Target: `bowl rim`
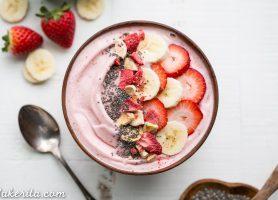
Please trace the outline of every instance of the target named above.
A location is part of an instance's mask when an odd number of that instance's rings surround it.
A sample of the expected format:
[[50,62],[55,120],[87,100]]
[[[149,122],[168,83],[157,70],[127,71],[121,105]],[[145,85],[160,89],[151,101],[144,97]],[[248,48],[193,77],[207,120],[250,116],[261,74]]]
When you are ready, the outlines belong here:
[[[72,136],[80,148],[92,159],[104,167],[109,169],[123,174],[136,175],[149,175],[161,173],[169,170],[179,165],[188,159],[200,148],[207,138],[210,133],[213,126],[215,122],[217,114],[219,102],[219,97],[218,86],[215,74],[211,64],[206,56],[200,48],[187,36],[183,33],[176,29],[170,26],[160,23],[152,21],[142,20],[134,20],[130,21],[126,21],[114,24],[107,27],[97,32],[88,39],[78,49],[72,58],[67,68],[64,78],[62,88],[62,108],[64,117],[68,128]],[[66,91],[68,80],[69,75],[71,71],[73,65],[77,57],[87,45],[91,43],[95,39],[101,35],[114,29],[123,27],[134,26],[134,25],[143,26],[150,26],[162,28],[170,31],[174,33],[192,46],[202,58],[205,63],[208,70],[210,74],[211,80],[213,84],[214,96],[214,100],[212,118],[208,127],[204,135],[194,148],[186,155],[176,162],[166,167],[152,171],[146,172],[137,172],[120,169],[109,165],[103,162],[96,157],[91,154],[82,144],[78,139],[70,124],[69,119],[67,114],[66,103]]]

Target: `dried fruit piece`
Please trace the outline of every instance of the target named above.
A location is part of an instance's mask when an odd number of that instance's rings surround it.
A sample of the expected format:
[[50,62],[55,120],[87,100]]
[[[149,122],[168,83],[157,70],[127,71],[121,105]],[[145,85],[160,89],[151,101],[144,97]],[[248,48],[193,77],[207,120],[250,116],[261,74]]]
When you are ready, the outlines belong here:
[[158,155],[162,153],[162,147],[159,142],[158,142],[153,134],[147,132],[142,134],[140,140],[137,141],[137,144],[143,147],[147,152],[156,154]]
[[145,122],[144,124],[143,131],[146,132],[154,133],[157,132],[158,128],[158,126],[159,125],[155,124],[149,122]]
[[130,56],[133,60],[133,61],[139,65],[144,65],[144,64],[140,56],[137,52],[133,52]]
[[146,159],[147,162],[152,162],[156,160],[157,156],[156,154],[153,154],[149,155]]
[[127,69],[135,71],[139,70],[138,69],[138,68],[134,61],[131,59],[127,57],[128,58],[125,58],[124,64],[124,68]]
[[121,114],[119,118],[118,118],[116,122],[117,126],[123,126],[128,124],[135,118],[133,113],[124,112],[122,113]]
[[136,102],[131,98],[127,99],[123,102],[123,104],[121,110],[123,111],[134,112],[140,110],[142,110],[143,106]]
[[115,54],[121,58],[125,58],[125,57],[127,53],[127,48],[124,42],[122,41],[124,40],[118,39],[117,39],[114,44],[114,46],[111,51]]
[[136,87],[133,85],[128,85],[125,87],[125,91],[128,95],[132,96],[136,94]]
[[144,118],[143,111],[141,110],[139,110],[135,112],[134,115],[135,116],[133,120],[131,121],[130,125],[133,126],[139,126],[144,124]]
[[132,53],[136,51],[140,41],[141,41],[142,37],[142,36],[136,33],[131,33],[133,34],[129,34],[125,36],[124,41],[127,47],[127,51],[130,53]]

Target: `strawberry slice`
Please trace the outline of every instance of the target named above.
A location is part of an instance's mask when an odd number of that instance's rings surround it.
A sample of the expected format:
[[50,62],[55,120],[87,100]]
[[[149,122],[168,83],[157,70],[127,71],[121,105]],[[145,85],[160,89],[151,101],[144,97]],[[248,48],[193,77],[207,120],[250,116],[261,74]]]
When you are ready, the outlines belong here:
[[168,115],[169,121],[179,121],[185,124],[188,129],[188,133],[189,135],[193,133],[199,124],[203,117],[203,115],[197,104],[192,101],[188,100],[182,100],[177,106],[172,108],[168,110]]
[[160,82],[160,91],[164,90],[166,86],[167,82],[167,75],[164,69],[164,67],[163,69],[159,63],[154,63],[153,65],[152,63],[151,69],[158,75]]
[[190,68],[182,75],[178,79],[182,84],[184,87],[183,92],[182,99],[190,100],[196,103],[199,103],[203,98],[206,91],[206,83],[204,78],[201,73],[194,69]]
[[151,109],[147,111],[146,111],[144,115],[144,121],[149,122],[153,124],[159,124],[159,116],[157,112],[155,110]]
[[152,134],[147,132],[142,134],[140,139],[137,141],[137,145],[139,145],[143,147],[147,152],[156,154],[158,155],[162,153],[162,147],[158,141],[157,141],[155,136]]
[[167,57],[162,61],[161,60],[161,65],[165,70],[168,77],[177,77],[181,75],[188,69],[190,64],[190,60],[189,53],[184,48],[180,46],[175,44],[171,44],[168,48],[169,48],[169,53]]
[[144,116],[144,120],[151,123],[154,123],[158,125],[158,130],[162,130],[161,129],[166,126],[168,120],[167,117],[167,111],[164,106],[162,102],[159,99],[155,98],[154,99],[144,102],[143,106]]

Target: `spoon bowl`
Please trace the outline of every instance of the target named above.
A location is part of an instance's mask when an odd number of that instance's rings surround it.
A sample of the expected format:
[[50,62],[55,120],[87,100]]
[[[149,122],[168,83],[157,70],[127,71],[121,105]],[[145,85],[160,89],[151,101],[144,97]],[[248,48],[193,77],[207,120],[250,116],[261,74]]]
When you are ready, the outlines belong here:
[[20,109],[18,117],[19,125],[22,135],[29,145],[39,152],[44,153],[50,153],[60,161],[72,177],[73,179],[79,187],[82,192],[87,200],[96,200],[87,190],[79,180],[67,163],[64,158],[63,158],[59,149],[60,139],[60,132],[58,124],[55,120],[48,112],[37,106],[31,105],[25,105]]
[[59,127],[57,123],[53,117],[47,112],[36,106],[32,105],[26,105],[20,109],[18,118],[19,124],[20,129],[24,138],[28,143],[32,147],[39,152],[44,153],[51,152],[59,146],[60,142],[60,134]]

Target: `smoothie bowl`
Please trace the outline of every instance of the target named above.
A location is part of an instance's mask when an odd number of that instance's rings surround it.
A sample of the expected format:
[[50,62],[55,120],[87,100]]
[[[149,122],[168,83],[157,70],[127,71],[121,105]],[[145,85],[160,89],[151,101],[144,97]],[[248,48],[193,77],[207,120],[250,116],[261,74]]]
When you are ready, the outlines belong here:
[[79,49],[69,64],[63,83],[62,100],[63,111],[67,125],[73,137],[84,152],[93,159],[102,165],[112,170],[127,174],[154,174],[168,170],[182,163],[195,153],[207,138],[216,118],[218,103],[218,91],[216,79],[212,68],[206,57],[198,47],[185,35],[171,27],[153,22],[141,21],[131,21],[113,25],[95,34]]

